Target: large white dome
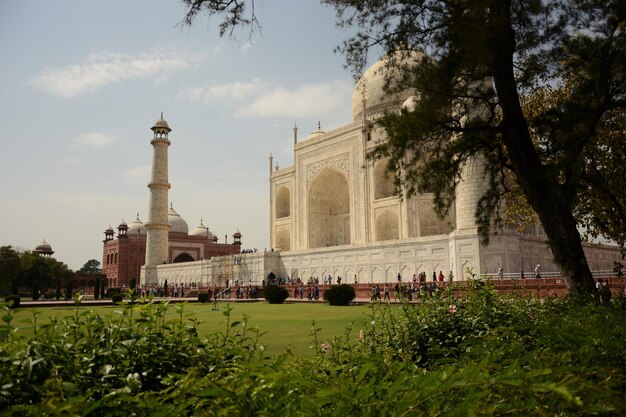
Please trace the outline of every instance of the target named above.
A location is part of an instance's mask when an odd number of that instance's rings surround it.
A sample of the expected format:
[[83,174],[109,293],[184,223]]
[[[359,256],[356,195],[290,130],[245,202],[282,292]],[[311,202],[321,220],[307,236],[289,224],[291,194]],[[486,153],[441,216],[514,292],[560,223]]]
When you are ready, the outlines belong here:
[[188,234],[188,225],[186,221],[174,210],[171,204],[168,214],[168,222],[170,226],[170,232],[179,232],[183,233]]
[[374,119],[389,111],[399,109],[408,98],[415,95],[415,91],[409,88],[397,93],[391,93],[385,90],[385,85],[395,86],[399,80],[398,71],[417,65],[427,56],[417,51],[398,51],[391,57],[386,55],[367,69],[356,85],[352,97],[352,110],[353,122],[361,122],[363,117],[363,100],[365,100],[365,116],[370,120]]
[[211,231],[205,226],[204,225],[202,219],[199,225],[191,231],[190,235],[195,236],[205,236],[210,239],[212,239],[213,235]]

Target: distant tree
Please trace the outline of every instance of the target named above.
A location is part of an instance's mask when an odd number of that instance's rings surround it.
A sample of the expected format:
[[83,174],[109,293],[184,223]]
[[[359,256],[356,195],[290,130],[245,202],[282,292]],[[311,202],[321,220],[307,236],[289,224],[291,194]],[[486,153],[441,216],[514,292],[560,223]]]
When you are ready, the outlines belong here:
[[59,300],[61,298],[62,294],[62,287],[61,278],[59,277],[57,277],[56,282],[56,289],[55,296],[56,300]]
[[66,281],[66,292],[65,296],[66,300],[71,300],[73,296],[73,283],[74,285],[73,279],[70,279]]
[[0,295],[7,295],[11,290],[14,282],[17,282],[21,272],[21,268],[19,252],[11,246],[0,246]]
[[84,273],[97,274],[101,273],[102,272],[101,268],[101,264],[98,260],[94,259],[90,259],[84,264],[78,272]]
[[31,297],[34,302],[40,298],[40,294],[39,283],[37,279],[34,279],[32,282],[32,293]]
[[106,288],[106,283],[104,280],[102,283],[101,281],[100,294],[100,299],[104,299],[105,298]]
[[94,299],[97,300],[98,300],[100,295],[100,291],[101,279],[99,275],[97,276],[96,276],[94,284]]

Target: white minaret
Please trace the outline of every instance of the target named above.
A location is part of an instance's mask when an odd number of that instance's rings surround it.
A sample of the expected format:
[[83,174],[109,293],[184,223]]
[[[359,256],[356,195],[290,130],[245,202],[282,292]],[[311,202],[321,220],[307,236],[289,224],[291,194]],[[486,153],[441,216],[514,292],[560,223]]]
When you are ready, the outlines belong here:
[[154,285],[159,283],[157,272],[157,265],[166,263],[168,259],[168,234],[170,226],[168,222],[168,191],[171,186],[168,180],[168,148],[171,144],[167,136],[171,130],[168,124],[163,118],[162,112],[161,117],[157,120],[152,128],[154,135],[151,143],[153,147],[153,154],[151,179],[148,185],[150,196],[148,220],[145,225],[147,231],[146,258],[145,266],[142,268],[141,285]]

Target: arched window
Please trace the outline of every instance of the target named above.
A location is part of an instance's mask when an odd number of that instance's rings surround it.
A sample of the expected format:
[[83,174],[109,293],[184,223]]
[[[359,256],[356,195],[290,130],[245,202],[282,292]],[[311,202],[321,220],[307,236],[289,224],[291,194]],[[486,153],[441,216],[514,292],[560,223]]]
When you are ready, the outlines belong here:
[[290,235],[289,230],[285,229],[280,229],[277,233],[276,242],[276,246],[282,250],[280,251],[289,251],[291,250],[290,245]]
[[350,196],[348,182],[343,174],[331,168],[326,168],[314,179],[309,189],[308,208],[309,236],[309,248],[323,247],[350,244]]
[[290,193],[287,187],[281,186],[278,190],[276,194],[276,204],[275,202],[276,217],[277,219],[291,216],[290,215]]
[[398,218],[396,214],[389,210],[385,210],[384,212],[379,215],[376,219],[376,237],[378,241],[390,240],[399,239],[399,229]]
[[387,168],[389,161],[388,159],[384,159],[377,162],[374,168],[373,177],[374,175],[374,181],[375,199],[380,199],[389,197],[394,196],[395,192],[395,186],[393,180],[390,176],[391,175],[387,172]]
[[173,263],[191,262],[194,261],[194,258],[190,255],[187,253],[182,253],[180,254],[174,258]]

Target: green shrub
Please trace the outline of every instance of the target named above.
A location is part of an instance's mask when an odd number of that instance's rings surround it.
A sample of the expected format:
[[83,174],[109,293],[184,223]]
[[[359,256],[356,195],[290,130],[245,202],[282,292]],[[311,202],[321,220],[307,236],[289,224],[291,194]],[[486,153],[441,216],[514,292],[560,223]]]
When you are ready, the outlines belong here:
[[123,301],[123,295],[120,293],[114,293],[111,298],[113,303],[119,303]]
[[21,299],[19,295],[12,294],[14,295],[7,295],[5,298],[5,302],[9,303],[9,307],[12,308],[17,308],[21,305],[20,304]]
[[55,292],[50,290],[48,290],[43,294],[43,298],[47,300],[51,300],[55,298]]
[[264,288],[264,298],[271,304],[282,304],[287,299],[289,295],[287,289],[281,286],[277,285],[269,285]]
[[184,312],[184,305],[176,305],[172,315],[168,303],[122,306],[104,315],[77,306],[72,315],[43,324],[37,322],[37,311],[33,311],[32,330],[26,334],[11,326],[11,319],[29,310],[7,311],[0,327],[0,399],[0,415],[14,416],[109,415],[268,415],[280,417],[300,415],[364,416],[397,415],[454,417],[467,415],[580,416],[626,416],[626,402],[622,401],[626,384],[626,330],[623,311],[615,306],[575,305],[560,301],[500,297],[487,287],[464,292],[462,299],[454,299],[446,292],[419,305],[372,307],[372,319],[365,322],[357,338],[352,325],[332,339],[320,340],[318,328],[312,331],[317,354],[313,359],[285,360],[287,356],[268,358],[259,341],[260,331],[244,322],[232,322],[228,308],[224,331],[206,336],[198,333],[199,322]]
[[354,289],[351,285],[345,284],[336,285],[325,291],[323,295],[323,299],[329,302],[330,305],[339,306],[346,306],[356,297],[356,293]]
[[205,303],[209,301],[210,297],[208,292],[204,291],[200,291],[198,294],[198,301],[202,303]]
[[120,294],[122,293],[122,289],[119,287],[109,287],[111,288],[106,288],[106,295],[107,297],[111,297],[115,294]]

